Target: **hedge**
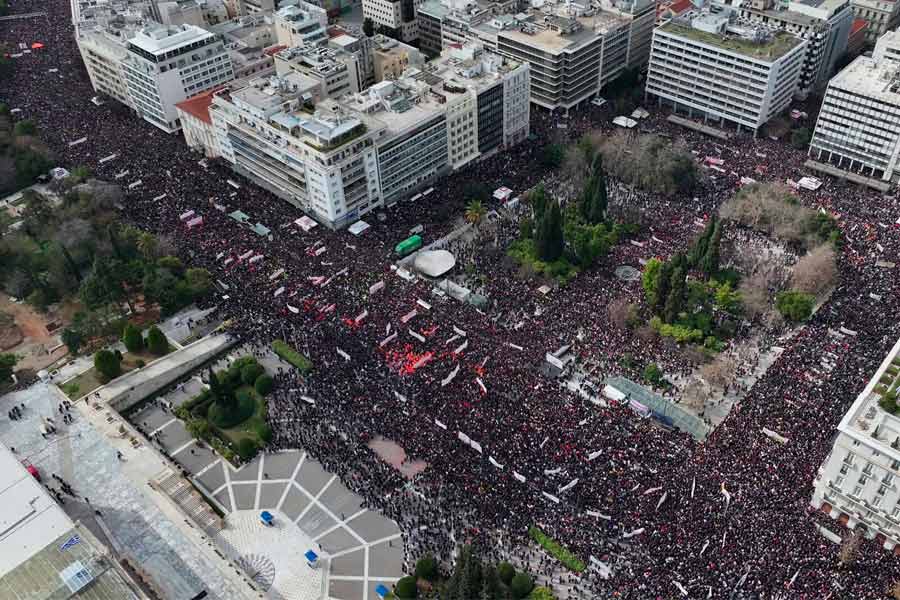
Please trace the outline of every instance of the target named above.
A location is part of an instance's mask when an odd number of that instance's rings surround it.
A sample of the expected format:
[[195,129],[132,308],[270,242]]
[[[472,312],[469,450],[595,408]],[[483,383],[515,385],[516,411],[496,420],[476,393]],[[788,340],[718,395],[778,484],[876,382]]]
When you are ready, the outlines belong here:
[[576,572],[580,572],[584,571],[586,567],[585,563],[570,551],[548,536],[536,527],[532,526],[529,530],[530,537],[535,541],[546,551],[569,569]]
[[282,359],[305,373],[310,372],[313,367],[312,363],[308,359],[285,342],[281,340],[275,340],[271,343],[274,352]]

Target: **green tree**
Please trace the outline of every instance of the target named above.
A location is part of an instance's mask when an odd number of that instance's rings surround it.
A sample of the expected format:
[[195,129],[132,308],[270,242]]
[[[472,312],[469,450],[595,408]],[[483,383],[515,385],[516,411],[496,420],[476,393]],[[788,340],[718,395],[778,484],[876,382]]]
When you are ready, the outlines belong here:
[[510,585],[512,580],[516,573],[515,569],[510,563],[506,562],[501,562],[497,568],[497,572],[500,579],[505,585]]
[[719,271],[720,255],[721,231],[721,225],[717,222],[704,254],[700,262],[699,266],[701,270],[708,278],[713,276]]
[[521,572],[523,573],[517,573],[513,578],[510,585],[510,591],[514,599],[521,599],[527,597],[531,592],[534,586],[532,579],[527,573]]
[[14,136],[18,137],[25,136],[34,136],[37,132],[37,128],[33,121],[29,120],[24,120],[16,123],[13,130]]
[[532,218],[528,217],[523,217],[519,224],[519,230],[520,238],[525,239],[531,239],[534,234],[534,222]]
[[564,248],[564,239],[562,218],[559,203],[555,200],[551,200],[544,216],[540,221],[538,225],[538,234],[535,241],[537,254],[539,259],[545,262],[552,262],[558,259],[562,256]]
[[590,175],[585,184],[578,206],[581,215],[588,224],[598,224],[604,222],[608,201],[606,177],[602,167],[602,160],[601,155],[597,154],[590,169]]
[[130,322],[125,327],[122,336],[122,340],[127,350],[133,353],[138,353],[143,350],[144,344],[143,336],[141,330]]
[[676,267],[672,274],[670,282],[670,288],[665,302],[663,318],[665,322],[672,323],[676,321],[679,314],[684,308],[684,299],[686,288],[686,273],[682,267]]
[[163,333],[157,326],[153,325],[148,331],[147,342],[147,348],[153,355],[162,356],[168,352],[168,341]]
[[138,250],[147,262],[154,262],[157,258],[158,244],[158,240],[155,235],[148,232],[141,232],[138,237],[136,244]]
[[195,439],[208,439],[212,431],[209,423],[206,419],[200,418],[195,419],[191,419],[187,422],[186,429]]
[[732,314],[736,314],[740,312],[741,304],[741,297],[740,293],[734,290],[729,282],[725,282],[717,287],[714,296],[715,304],[719,309]]
[[657,290],[655,296],[655,302],[651,305],[651,309],[654,314],[661,315],[670,294],[672,278],[674,269],[672,261],[666,261],[661,265],[658,277]]
[[466,221],[477,228],[481,223],[486,213],[486,209],[480,200],[471,200],[466,207],[464,215]]
[[814,305],[814,295],[792,290],[781,292],[776,295],[776,307],[785,319],[794,322],[801,322],[806,320],[811,316]]
[[267,396],[271,391],[274,384],[272,377],[264,373],[257,377],[253,385],[256,392],[261,396]]
[[245,461],[252,459],[256,454],[258,447],[255,441],[251,438],[245,437],[240,440],[237,447],[238,455]]
[[546,145],[543,149],[540,155],[539,160],[543,166],[553,169],[558,168],[563,162],[565,154],[565,150],[563,146],[559,144],[552,143]]
[[83,343],[83,335],[79,329],[71,327],[64,329],[60,337],[61,342],[67,346],[68,350],[71,355],[77,355],[78,351]]
[[657,304],[657,297],[660,280],[660,274],[663,262],[654,256],[648,260],[643,269],[642,276],[642,285],[648,304],[652,307]]
[[17,363],[18,359],[16,355],[11,353],[0,354],[0,382],[5,382],[10,380],[13,373],[14,368]]
[[209,271],[203,268],[190,268],[185,271],[185,281],[190,289],[190,293],[193,298],[200,298],[209,293],[213,286],[213,280]]
[[264,368],[254,361],[254,362],[246,365],[241,368],[241,380],[244,385],[253,385],[258,377],[264,373]]
[[528,596],[529,600],[555,600],[555,597],[550,589],[546,587],[540,586],[542,587],[535,587],[532,591],[530,595]]
[[546,210],[550,203],[550,199],[542,183],[539,183],[529,194],[528,198],[531,204],[535,223],[539,223],[542,219]]
[[496,568],[489,564],[484,566],[482,576],[482,594],[480,600],[500,600],[503,596],[503,588]]
[[415,567],[415,577],[431,582],[435,581],[438,573],[438,565],[433,555],[427,554],[418,560]]
[[663,379],[663,373],[661,369],[654,363],[650,363],[644,368],[643,373],[644,379],[655,385],[657,385],[661,383]]
[[415,577],[407,576],[398,580],[395,586],[394,594],[399,598],[404,600],[417,598],[418,591]]
[[812,136],[811,131],[807,128],[803,127],[803,128],[794,129],[791,134],[791,145],[798,150],[804,150],[810,143]]
[[121,358],[111,351],[104,349],[97,352],[94,357],[94,366],[98,373],[107,381],[113,379],[121,374]]

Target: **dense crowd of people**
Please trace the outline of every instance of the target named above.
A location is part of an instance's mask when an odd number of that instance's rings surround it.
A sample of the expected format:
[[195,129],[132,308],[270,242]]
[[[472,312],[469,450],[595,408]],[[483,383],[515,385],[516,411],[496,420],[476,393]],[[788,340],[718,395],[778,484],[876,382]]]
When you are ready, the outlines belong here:
[[[474,255],[490,305],[483,310],[433,293],[429,282],[401,277],[392,267],[392,246],[421,224],[429,241],[450,233],[463,209],[462,191],[472,180],[521,192],[541,183],[564,194],[567,181],[539,164],[542,144],[610,126],[593,107],[564,117],[534,111],[531,131],[538,137],[435,182],[435,192],[416,203],[401,202],[359,237],[318,227],[306,233],[294,223],[300,212],[237,176],[217,161],[199,161],[178,136],[167,136],[110,100],[98,107],[73,38],[68,2],[23,0],[12,5],[12,12],[46,11],[46,16],[0,23],[0,40],[16,55],[13,73],[0,92],[16,119],[31,119],[63,167],[86,166],[98,177],[124,186],[123,218],[141,228],[170,236],[189,265],[207,268],[228,289],[211,300],[236,336],[261,347],[282,338],[313,361],[314,374],[281,373],[269,409],[275,435],[271,449],[302,447],[403,528],[407,566],[426,550],[447,561],[460,541],[479,543],[493,556],[526,540],[529,526],[537,525],[584,558],[593,557],[613,568],[607,580],[592,560],[582,576],[560,575],[547,558],[541,581],[574,598],[880,598],[900,573],[893,555],[868,544],[853,567],[838,568],[837,548],[818,533],[815,524],[837,527],[810,507],[811,487],[839,420],[900,333],[897,271],[875,263],[898,260],[898,199],[832,180],[801,199],[836,215],[845,237],[839,279],[831,298],[787,344],[783,353],[704,443],[638,418],[627,406],[586,404],[537,369],[545,353],[567,344],[601,375],[612,372],[623,353],[663,365],[668,372],[688,371],[693,365],[673,346],[641,339],[610,326],[605,306],[623,295],[639,303],[640,283],[621,281],[611,274],[615,266],[682,251],[743,176],[779,181],[800,176],[804,155],[777,141],[744,137],[726,142],[673,128],[660,113],[641,123],[644,129],[681,139],[698,155],[723,158],[726,172],[714,172],[691,198],[660,197],[612,185],[613,208],[640,215],[643,231],[563,289],[539,294],[533,280],[514,277],[499,252]],[[367,447],[379,435],[392,440],[429,465],[411,484]],[[272,230],[270,240],[226,216],[238,208]],[[203,226],[187,229],[179,217],[190,210],[203,217]],[[817,368],[826,351],[840,358],[829,373]],[[761,433],[765,426],[789,440],[779,445]],[[841,326],[857,332],[855,337],[837,332]],[[35,42],[44,47],[21,54]]]

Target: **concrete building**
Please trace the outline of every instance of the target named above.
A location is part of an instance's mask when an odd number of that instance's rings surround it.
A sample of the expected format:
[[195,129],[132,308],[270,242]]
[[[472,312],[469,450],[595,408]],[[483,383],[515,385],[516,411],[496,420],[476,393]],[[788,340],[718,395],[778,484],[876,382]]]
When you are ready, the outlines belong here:
[[418,37],[418,27],[414,0],[362,0],[364,18],[371,19],[375,26],[386,28],[390,31],[392,36],[406,42],[415,41]]
[[381,203],[375,141],[381,129],[377,122],[347,112],[333,100],[322,100],[313,107],[311,94],[298,73],[291,73],[284,77],[253,81],[249,86],[215,94],[210,111],[222,156],[237,171],[278,195],[322,223],[335,228],[349,225]]
[[221,85],[235,78],[232,63],[221,36],[197,27],[184,25],[179,27],[153,26],[144,28],[127,42],[128,54],[122,62],[129,93],[134,108],[144,119],[167,132],[178,131],[180,124],[175,104],[193,95]]
[[798,87],[805,58],[807,42],[789,33],[735,22],[733,11],[727,8],[718,13],[690,13],[684,17],[668,21],[655,30],[646,87],[647,94],[683,113],[722,125],[729,123],[755,132],[764,124],[787,108]]
[[548,109],[573,107],[595,95],[626,68],[638,68],[647,61],[655,18],[655,3],[645,0],[605,0],[597,6],[586,3],[542,4],[525,12],[517,12],[517,7],[491,3],[460,7],[431,0],[418,9],[422,51],[432,55],[437,48],[439,38],[441,48],[474,40],[502,55],[531,64],[531,101]]
[[900,2],[893,0],[852,0],[853,9],[856,17],[867,21],[868,25],[866,32],[866,44],[872,46],[884,33],[895,30],[900,24]]
[[375,82],[380,82],[386,79],[398,79],[408,67],[421,67],[424,63],[424,57],[416,48],[380,34],[376,34],[372,39],[374,71]]
[[[869,538],[875,538],[887,549],[895,549],[900,541],[900,420],[896,415],[896,392],[900,375],[900,341],[898,341],[841,421],[831,451],[819,469],[814,485],[812,506],[823,511],[851,529],[861,528]],[[883,407],[891,408],[889,413]]]
[[160,23],[173,26],[184,25],[193,25],[198,27],[202,27],[206,24],[201,6],[194,0],[176,0],[178,1],[157,2],[155,4]]
[[36,479],[5,445],[0,445],[0,503],[3,507],[4,528],[0,535],[3,551],[0,555],[0,597],[11,599],[50,600],[76,597],[80,600],[144,600],[147,596],[133,582],[109,551],[89,530],[70,518]]
[[279,71],[278,77],[253,81],[248,85],[214,94],[209,111],[221,155],[240,173],[258,182],[328,227],[345,227],[378,206],[394,203],[433,182],[436,177],[525,139],[529,132],[529,66],[486,52],[480,44],[449,50],[439,59],[407,70],[396,81],[383,81],[360,93],[342,93],[327,99],[326,84],[311,73],[292,68]]
[[846,52],[851,57],[855,57],[862,53],[866,45],[866,41],[868,29],[868,23],[865,19],[856,18],[852,24],[848,39]]
[[[355,28],[348,26],[342,27],[331,27],[328,31],[328,47],[338,50],[351,55],[355,58],[358,70],[359,81],[358,85],[359,89],[364,89],[376,82],[375,73],[373,39],[365,35],[360,28]],[[375,37],[381,37],[379,33]]]
[[770,28],[791,33],[807,41],[805,62],[801,72],[797,95],[803,99],[811,92],[824,88],[834,71],[836,63],[846,53],[849,35],[853,21],[853,12],[849,0],[821,0],[789,1],[786,5],[777,3],[773,0],[755,0],[748,4],[743,4],[738,10],[739,19]]
[[186,143],[189,147],[202,153],[206,158],[214,158],[221,155],[215,131],[209,112],[216,89],[212,89],[175,104],[182,127],[181,130]]
[[273,16],[263,13],[254,14],[230,20],[206,28],[222,37],[232,63],[235,78],[240,79],[255,76],[269,75],[274,73],[274,54],[280,48],[277,43]]
[[328,17],[325,10],[315,5],[300,0],[297,4],[285,6],[274,13],[274,25],[277,39],[277,43],[289,47],[298,46],[306,44],[318,44],[329,38],[326,30],[328,23]]
[[126,46],[127,40],[137,31],[121,30],[113,33],[99,28],[92,31],[82,29],[80,34],[77,38],[78,47],[94,90],[101,94],[111,97],[129,107],[133,105],[129,92],[123,64],[127,54]]
[[859,56],[831,80],[826,91],[808,152],[811,158],[849,172],[888,182],[898,182],[897,162],[900,155],[900,32],[894,31],[884,35],[877,43],[872,57]]
[[361,79],[356,58],[350,54],[324,46],[304,45],[281,50],[274,55],[276,75],[283,76],[291,72],[299,73],[319,83],[322,97],[339,98],[346,94],[358,93],[360,90],[359,83]]

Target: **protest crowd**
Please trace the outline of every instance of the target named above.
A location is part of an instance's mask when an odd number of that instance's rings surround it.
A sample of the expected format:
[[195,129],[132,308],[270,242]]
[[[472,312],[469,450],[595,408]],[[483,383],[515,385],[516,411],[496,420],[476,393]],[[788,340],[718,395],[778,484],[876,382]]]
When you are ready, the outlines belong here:
[[[0,23],[7,49],[41,42],[43,47],[14,59],[13,73],[0,92],[17,120],[32,119],[61,167],[87,166],[96,177],[123,186],[122,219],[172,240],[187,265],[206,268],[227,287],[210,300],[233,335],[260,349],[281,338],[312,361],[313,373],[280,372],[268,412],[275,435],[270,450],[303,447],[348,486],[402,525],[408,567],[425,551],[449,562],[458,543],[476,543],[494,558],[517,546],[514,559],[542,565],[537,581],[573,598],[882,598],[900,574],[894,555],[866,542],[853,566],[838,566],[838,548],[816,531],[818,523],[841,533],[840,526],[808,505],[816,472],[829,451],[835,426],[900,334],[897,269],[876,266],[877,261],[898,261],[898,198],[830,179],[816,192],[802,192],[802,202],[836,215],[844,237],[837,288],[805,327],[783,341],[784,351],[703,444],[682,432],[662,429],[612,400],[596,405],[572,394],[538,369],[545,353],[567,344],[601,376],[612,374],[622,353],[661,364],[667,373],[687,373],[695,366],[671,343],[639,339],[609,325],[606,307],[614,297],[640,301],[640,282],[621,282],[611,274],[616,266],[684,250],[709,216],[734,192],[742,175],[779,181],[800,176],[805,155],[775,140],[741,137],[724,143],[673,127],[658,113],[643,123],[643,128],[684,140],[698,156],[721,156],[729,171],[707,178],[690,198],[655,196],[612,183],[611,205],[642,215],[638,244],[618,244],[593,270],[582,273],[564,289],[539,294],[534,281],[517,278],[499,267],[503,259],[473,255],[481,270],[497,268],[483,285],[490,305],[483,309],[432,294],[433,284],[392,270],[393,246],[419,224],[430,242],[456,228],[463,209],[462,191],[471,180],[521,193],[542,181],[551,194],[566,195],[564,179],[539,164],[540,148],[550,140],[612,127],[593,107],[563,117],[534,110],[532,132],[537,137],[439,180],[426,201],[401,202],[361,235],[298,227],[299,211],[213,161],[200,162],[178,136],[168,136],[109,100],[98,107],[74,41],[68,2],[24,0],[10,7],[15,14],[46,10],[46,16]],[[593,560],[580,575],[561,571],[555,561],[526,546],[528,528],[535,525],[586,560],[591,556],[612,569],[605,579]],[[429,465],[411,483],[372,452],[367,444],[380,435]],[[227,216],[237,209],[271,229],[265,238]],[[831,372],[816,369],[826,351],[840,357]],[[188,230],[180,216],[191,210],[203,223]],[[780,445],[760,432],[765,426],[789,440]]]

